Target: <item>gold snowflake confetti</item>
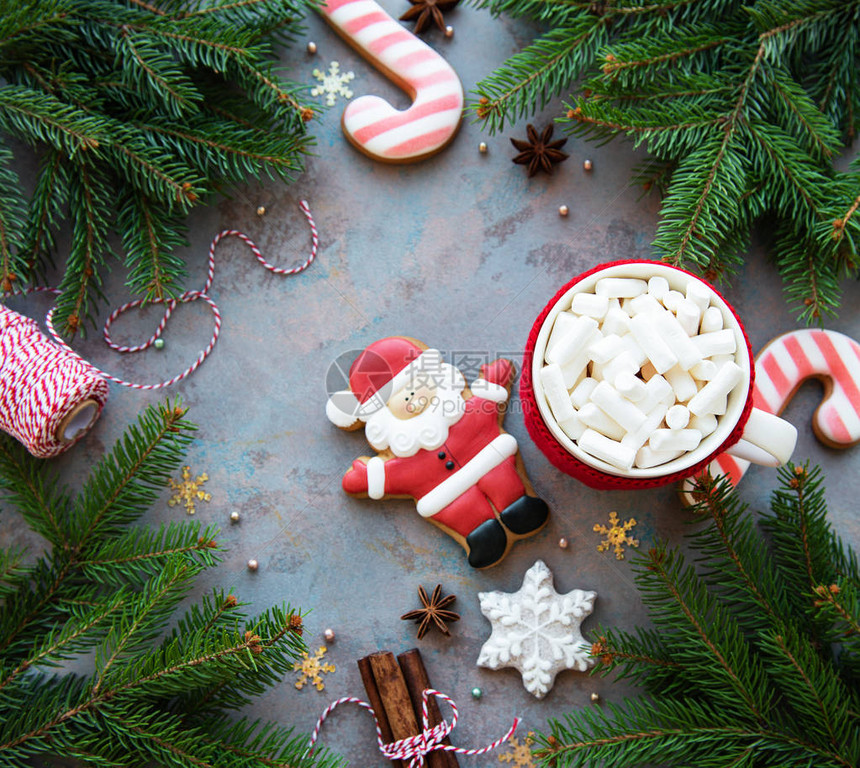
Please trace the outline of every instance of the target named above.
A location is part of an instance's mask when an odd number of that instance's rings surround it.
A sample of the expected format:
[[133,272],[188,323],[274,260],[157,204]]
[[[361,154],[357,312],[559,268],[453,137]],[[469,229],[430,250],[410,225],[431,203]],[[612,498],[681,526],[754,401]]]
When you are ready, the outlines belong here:
[[353,95],[352,90],[348,88],[346,84],[355,78],[353,71],[341,72],[339,62],[331,61],[328,72],[324,72],[317,68],[312,71],[313,76],[321,83],[311,89],[311,95],[316,96],[325,95],[327,106],[333,106],[338,95],[350,100]]
[[204,472],[192,480],[189,467],[185,465],[182,469],[182,481],[175,481],[171,478],[168,479],[169,487],[176,492],[168,501],[168,505],[172,507],[180,503],[184,504],[187,514],[192,515],[196,513],[195,500],[210,502],[211,494],[199,488],[208,480],[208,474]]
[[529,732],[521,745],[515,736],[510,739],[507,745],[508,751],[504,754],[498,756],[499,761],[509,763],[512,768],[534,768],[533,758],[531,750],[531,746],[533,743],[533,732]]
[[620,524],[616,511],[612,511],[609,516],[609,528],[602,524],[594,524],[593,531],[606,536],[605,540],[598,544],[597,552],[606,552],[612,545],[617,560],[623,560],[625,551],[624,545],[635,547],[639,547],[639,541],[626,534],[638,523],[634,518],[630,518],[627,522]]
[[335,666],[327,662],[323,662],[322,658],[327,651],[327,647],[321,646],[312,657],[308,652],[303,653],[301,659],[293,664],[293,669],[299,672],[295,685],[296,689],[301,689],[309,682],[319,691],[323,690],[325,685],[321,675],[325,674],[335,672]]

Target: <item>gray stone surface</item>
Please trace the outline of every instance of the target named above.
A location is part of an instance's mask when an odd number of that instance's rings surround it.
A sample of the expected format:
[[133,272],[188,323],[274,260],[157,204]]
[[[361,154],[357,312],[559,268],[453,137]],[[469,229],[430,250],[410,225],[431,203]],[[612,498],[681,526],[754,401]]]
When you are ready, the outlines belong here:
[[[220,585],[260,609],[281,600],[311,611],[306,623],[309,645],[320,645],[325,626],[338,634],[327,656],[338,670],[327,677],[325,691],[296,690],[290,675],[248,712],[311,731],[324,705],[340,695],[364,695],[355,660],[378,649],[422,648],[432,683],[458,700],[462,718],[452,740],[460,746],[479,746],[499,736],[518,714],[524,732],[572,709],[589,707],[592,690],[604,701],[618,701],[627,690],[622,684],[565,671],[542,702],[524,691],[518,672],[477,669],[475,659],[491,628],[478,609],[478,590],[517,591],[526,570],[540,557],[553,569],[558,592],[579,588],[598,591],[595,613],[583,623],[586,633],[601,625],[630,627],[645,620],[629,563],[595,551],[599,538],[591,529],[616,509],[621,518],[636,516],[643,549],[661,537],[679,544],[688,521],[671,488],[637,492],[594,492],[554,469],[528,438],[516,400],[504,426],[518,438],[533,485],[553,509],[551,522],[541,534],[516,546],[503,564],[484,572],[471,571],[458,544],[418,518],[410,501],[371,502],[347,498],[339,482],[354,457],[368,452],[363,433],[343,434],[325,420],[325,373],[333,359],[383,336],[406,333],[449,353],[469,351],[488,359],[504,355],[519,361],[532,321],[559,286],[579,272],[606,260],[649,256],[660,202],[628,186],[629,171],[638,158],[629,145],[617,141],[601,148],[571,139],[566,148],[572,156],[553,175],[530,178],[509,160],[515,154],[507,136],[524,136],[525,121],[491,138],[467,121],[449,149],[421,165],[382,166],[352,150],[340,133],[340,100],[315,128],[320,141],[304,175],[292,185],[256,184],[193,216],[188,288],[203,284],[207,243],[221,228],[239,228],[255,239],[271,262],[286,265],[305,259],[309,235],[296,203],[307,198],[320,230],[319,260],[306,272],[290,279],[268,274],[235,239],[220,246],[213,295],[225,316],[221,342],[199,371],[167,393],[184,401],[201,430],[187,457],[192,473],[208,472],[212,502],[198,504],[198,520],[222,526],[221,539],[229,549],[222,564],[202,578],[198,594]],[[456,32],[452,41],[433,31],[426,38],[452,62],[467,89],[530,39],[530,30],[467,7],[450,14]],[[822,392],[815,382],[803,386],[785,413],[801,431],[796,457],[820,462],[828,472],[832,522],[848,542],[860,543],[855,501],[860,493],[860,453],[828,449],[816,441],[808,424]],[[119,359],[101,346],[98,333],[75,346],[92,362],[137,381],[156,381],[184,368],[210,338],[210,315],[203,304],[177,309],[163,351]],[[764,248],[755,245],[743,271],[722,288],[746,322],[754,349],[796,325]],[[378,93],[405,107],[407,99],[314,17],[307,37],[319,45],[316,57],[306,56],[302,39],[284,59],[295,79],[312,84],[311,70],[335,60],[356,73],[354,93]],[[144,406],[166,395],[113,387],[104,415],[84,441],[54,463],[74,486]],[[417,606],[416,586],[439,584],[459,597],[454,607],[463,616],[448,639],[432,633],[419,642],[400,614]],[[382,765],[367,713],[349,710],[328,722],[321,740],[360,766]],[[776,480],[774,470],[753,468],[739,488],[754,509],[764,507]],[[860,288],[846,284],[842,317],[826,325],[860,339]],[[155,311],[118,322],[115,335],[131,341],[150,335]],[[147,518],[148,524],[183,518],[181,507],[167,507],[168,491]],[[28,540],[5,516],[0,543]],[[48,308],[42,299],[27,299],[14,307],[38,317]],[[116,270],[109,293],[115,304],[123,300],[121,269]],[[559,111],[556,103],[533,121],[541,127]],[[490,755],[461,764],[495,766],[498,757]],[[261,562],[256,574],[244,568],[249,557]],[[390,1],[382,3],[398,16],[405,7]],[[480,702],[469,696],[474,685],[485,690]],[[230,511],[239,510],[242,523],[230,526]],[[594,161],[593,173],[581,169],[586,156]],[[572,542],[566,551],[556,545],[562,535]],[[254,213],[260,203],[269,210],[262,219]],[[490,145],[487,155],[477,152],[482,139]],[[558,216],[561,203],[570,207],[568,218]]]

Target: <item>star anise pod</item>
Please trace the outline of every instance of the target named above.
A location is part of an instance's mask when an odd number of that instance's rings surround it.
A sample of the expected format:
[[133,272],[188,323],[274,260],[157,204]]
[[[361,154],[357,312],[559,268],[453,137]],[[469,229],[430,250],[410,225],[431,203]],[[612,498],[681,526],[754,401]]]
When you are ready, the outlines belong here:
[[433,21],[441,31],[445,31],[445,21],[443,13],[451,10],[458,4],[459,0],[408,0],[413,5],[399,19],[405,21],[415,20],[414,34],[418,34]]
[[528,141],[511,138],[511,142],[520,153],[512,161],[517,164],[527,165],[527,172],[529,177],[534,176],[538,170],[542,170],[548,174],[552,174],[554,164],[559,163],[568,158],[567,154],[560,151],[561,147],[565,145],[567,138],[551,141],[554,128],[552,124],[548,125],[540,136],[532,124],[526,126]]
[[446,623],[460,620],[459,614],[445,609],[457,599],[455,595],[442,596],[442,590],[441,585],[437,585],[429,598],[423,586],[419,585],[418,594],[423,607],[409,612],[399,617],[404,620],[414,620],[418,622],[417,638],[421,639],[433,625],[445,635],[451,635]]

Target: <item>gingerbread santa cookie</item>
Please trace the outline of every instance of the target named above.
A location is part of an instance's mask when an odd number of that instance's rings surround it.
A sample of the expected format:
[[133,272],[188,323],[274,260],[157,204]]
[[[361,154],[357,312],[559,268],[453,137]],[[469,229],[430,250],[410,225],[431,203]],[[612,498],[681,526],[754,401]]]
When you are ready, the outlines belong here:
[[371,343],[357,358],[349,370],[349,389],[334,393],[327,402],[326,415],[339,428],[350,431],[364,427],[367,440],[378,453],[372,457],[358,457],[343,478],[343,489],[352,496],[375,499],[397,497],[415,499],[418,513],[464,546],[470,565],[478,569],[494,565],[504,557],[514,541],[537,533],[549,519],[546,502],[535,497],[522,465],[515,438],[500,428],[515,371],[511,362],[502,358],[481,367],[481,375],[468,388],[458,368],[444,362],[441,353],[409,337],[390,337]]

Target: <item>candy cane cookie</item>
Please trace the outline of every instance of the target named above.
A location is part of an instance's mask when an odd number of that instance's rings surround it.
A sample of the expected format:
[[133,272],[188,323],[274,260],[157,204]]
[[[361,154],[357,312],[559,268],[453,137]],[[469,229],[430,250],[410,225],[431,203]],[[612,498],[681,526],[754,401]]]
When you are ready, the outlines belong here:
[[460,124],[464,102],[464,92],[456,72],[439,54],[399,24],[373,0],[329,0],[319,8],[323,16],[343,38],[385,75],[410,95],[414,102],[407,110],[398,110],[379,96],[367,95],[357,98],[348,104],[342,116],[342,128],[347,138],[358,150],[375,159],[392,163],[408,163],[423,159],[443,149],[455,136]]
[[[834,331],[803,329],[790,332],[775,338],[762,349],[757,357],[754,396],[754,407],[777,415],[783,411],[803,382],[811,378],[818,378],[824,386],[824,397],[813,415],[812,426],[816,437],[826,445],[836,448],[847,448],[860,442],[860,344],[846,335]],[[713,476],[725,474],[733,485],[738,484],[749,466],[749,462],[722,453],[709,465],[708,472]],[[692,482],[688,479],[682,482],[680,490],[684,503],[691,504],[694,500],[691,494]]]

